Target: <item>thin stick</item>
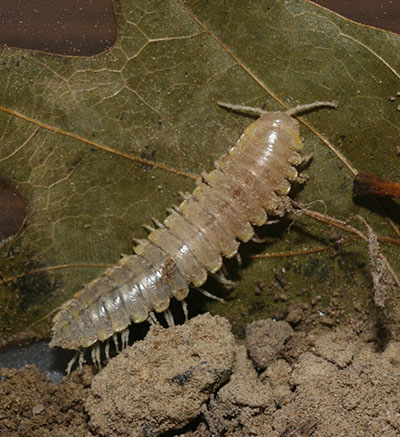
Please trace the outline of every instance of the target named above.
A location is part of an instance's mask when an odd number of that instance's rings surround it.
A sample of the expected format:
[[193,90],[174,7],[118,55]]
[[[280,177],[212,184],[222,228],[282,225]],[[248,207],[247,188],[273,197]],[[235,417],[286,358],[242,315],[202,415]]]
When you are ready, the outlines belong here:
[[[270,253],[250,255],[245,258],[255,259],[274,258],[294,256],[300,256],[312,254],[326,251],[332,249],[333,247],[332,245],[323,246],[317,247],[310,249],[305,249],[296,251],[276,253]],[[353,236],[341,241],[340,246],[342,246],[348,243],[357,239],[357,236]]]
[[[363,232],[341,220],[313,211],[305,209],[305,205],[298,202],[292,201],[292,205],[297,209],[301,210],[303,214],[322,222],[324,222],[343,230],[346,232],[352,233],[356,235],[363,240],[368,243],[368,237]],[[396,273],[391,266],[384,255],[381,252],[379,255],[382,261],[385,265],[389,271],[399,288],[400,286],[400,280]]]

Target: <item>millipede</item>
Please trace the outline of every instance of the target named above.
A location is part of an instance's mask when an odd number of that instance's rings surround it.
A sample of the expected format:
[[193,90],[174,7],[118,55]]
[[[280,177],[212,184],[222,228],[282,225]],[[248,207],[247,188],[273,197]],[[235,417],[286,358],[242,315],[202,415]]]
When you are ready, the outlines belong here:
[[255,236],[253,227],[266,224],[269,216],[281,217],[292,208],[288,195],[292,183],[300,178],[296,168],[303,162],[300,152],[303,147],[300,137],[299,122],[293,117],[300,113],[322,107],[338,107],[335,102],[316,102],[295,107],[285,112],[271,112],[246,106],[218,102],[219,105],[233,111],[243,112],[258,116],[257,120],[248,126],[235,145],[215,162],[215,168],[209,173],[203,172],[193,193],[180,193],[183,199],[179,206],[167,210],[169,214],[163,223],[153,219],[156,227],[146,227],[150,232],[147,239],[135,240],[134,254],[122,257],[119,262],[87,285],[72,298],[63,305],[53,321],[51,345],[78,351],[66,368],[69,373],[76,358],[82,365],[85,350],[90,348],[93,364],[101,366],[101,346],[104,342],[105,359],[109,359],[110,338],[119,350],[118,334],[123,349],[129,342],[129,326],[132,322],[138,324],[147,321],[152,324],[158,323],[155,313],[163,313],[167,324],[174,325],[174,319],[169,307],[171,298],[181,301],[186,320],[189,313],[185,301],[191,286],[212,298],[210,293],[200,288],[210,274],[226,286],[233,284],[222,273],[222,257],[231,258],[237,255],[240,242],[247,242]]

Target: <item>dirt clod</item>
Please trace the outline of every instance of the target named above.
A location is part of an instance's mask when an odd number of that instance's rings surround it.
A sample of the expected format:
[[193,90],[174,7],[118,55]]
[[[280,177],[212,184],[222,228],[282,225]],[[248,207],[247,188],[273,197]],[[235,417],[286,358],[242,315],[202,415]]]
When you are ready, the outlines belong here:
[[233,373],[230,381],[219,390],[216,396],[212,398],[207,409],[204,413],[208,424],[211,435],[237,436],[236,435],[250,436],[269,435],[272,430],[269,421],[265,420],[275,409],[272,391],[268,382],[265,384],[261,382],[251,362],[247,357],[247,352],[245,346],[237,346],[236,360]]
[[[299,429],[299,424],[307,423],[312,418],[313,426],[313,437],[340,436],[377,436],[394,437],[400,435],[400,416],[398,408],[398,395],[400,388],[400,368],[397,357],[395,365],[390,359],[399,356],[400,346],[398,342],[391,342],[383,354],[375,351],[373,345],[364,343],[357,338],[344,338],[342,330],[328,337],[320,338],[313,352],[305,352],[299,358],[290,378],[295,390],[291,401],[273,414],[273,426],[276,432],[273,436],[287,435]],[[339,359],[335,358],[335,350],[338,354]]]
[[266,369],[275,359],[279,355],[283,349],[284,345],[292,335],[293,330],[286,321],[276,321],[272,319],[265,320],[261,320],[251,323],[246,328],[246,346],[250,357],[255,365],[259,370]]
[[[87,426],[88,418],[85,413],[83,404],[87,393],[88,387],[83,384],[83,380],[77,371],[73,379],[63,381],[59,386],[52,383],[34,366],[27,366],[19,370],[4,368],[0,370],[1,379],[0,386],[0,435],[6,437],[20,437],[24,436],[37,437],[48,437],[52,436],[63,437],[79,436],[88,437],[92,435]],[[89,367],[87,371],[92,371]]]
[[104,436],[157,436],[166,431],[180,428],[199,415],[202,406],[216,389],[228,380],[231,374],[234,362],[234,340],[229,323],[226,319],[207,314],[195,318],[183,325],[167,329],[160,327],[152,327],[145,340],[137,342],[114,359],[93,379],[91,392],[86,402],[86,407],[91,417],[90,426],[95,433]]

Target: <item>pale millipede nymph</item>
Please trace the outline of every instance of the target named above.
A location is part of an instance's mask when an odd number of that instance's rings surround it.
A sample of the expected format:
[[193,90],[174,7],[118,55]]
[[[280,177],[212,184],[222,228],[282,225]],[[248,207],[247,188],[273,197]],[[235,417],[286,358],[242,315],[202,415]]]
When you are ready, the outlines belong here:
[[[182,194],[183,200],[179,206],[169,210],[169,214],[163,223],[155,220],[157,228],[151,228],[147,239],[136,241],[135,254],[123,257],[116,265],[108,269],[99,277],[88,284],[71,299],[63,305],[53,321],[53,335],[50,345],[77,351],[77,355],[69,364],[67,370],[68,374],[76,357],[82,363],[85,349],[91,348],[92,361],[100,367],[101,361],[101,345],[104,341],[105,357],[109,359],[109,338],[113,339],[118,350],[118,334],[120,334],[123,349],[128,344],[129,328],[130,323],[157,322],[154,312],[163,313],[168,325],[174,325],[174,320],[169,305],[172,297],[182,302],[184,314],[187,319],[187,309],[185,301],[191,287],[200,288],[211,274],[226,285],[231,283],[220,272],[223,262],[222,257],[231,258],[237,254],[240,242],[247,242],[254,237],[253,225],[260,226],[265,224],[269,216],[281,217],[291,209],[288,195],[292,182],[298,178],[296,167],[303,162],[299,152],[303,147],[299,134],[299,122],[292,116],[321,107],[338,107],[334,102],[315,102],[310,104],[298,106],[285,112],[268,112],[260,109],[223,103],[218,104],[231,110],[258,115],[258,119],[248,126],[235,145],[215,163],[215,169],[208,173],[203,172],[193,193]],[[205,290],[201,290],[204,294],[209,295]]]

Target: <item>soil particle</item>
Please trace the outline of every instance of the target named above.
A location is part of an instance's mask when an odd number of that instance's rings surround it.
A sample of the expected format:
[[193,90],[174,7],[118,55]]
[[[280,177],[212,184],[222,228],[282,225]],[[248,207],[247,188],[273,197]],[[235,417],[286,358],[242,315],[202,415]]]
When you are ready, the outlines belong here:
[[323,357],[325,360],[334,364],[339,368],[344,368],[350,364],[357,349],[357,344],[347,341],[345,330],[344,330],[340,332],[333,332],[319,333],[314,340],[315,345],[315,349],[319,355]]
[[[0,372],[0,429],[0,435],[6,437],[20,437],[24,436],[37,437],[48,437],[52,436],[63,437],[79,436],[86,437],[92,436],[87,425],[88,418],[84,412],[83,404],[88,390],[88,381],[91,379],[80,372],[75,372],[74,378],[63,381],[61,385],[52,384],[35,366],[27,366],[19,370],[2,368]],[[91,373],[91,369],[87,368],[87,372]]]
[[233,373],[229,382],[220,389],[217,394],[213,397],[204,413],[209,429],[209,434],[214,436],[221,435],[228,437],[231,436],[252,436],[269,435],[272,431],[270,420],[266,420],[275,410],[275,406],[271,388],[268,382],[264,384],[260,381],[251,361],[247,357],[246,347],[242,346],[237,346],[236,361]]
[[276,321],[272,319],[265,320],[260,320],[249,324],[246,328],[246,346],[250,357],[258,370],[266,369],[282,351],[286,342],[287,342],[293,333],[293,330],[289,324],[285,321]]
[[293,305],[289,310],[285,320],[293,326],[297,326],[300,322],[304,321],[306,317],[305,312],[305,311],[301,306],[297,305]]
[[286,361],[282,359],[278,359],[270,365],[266,371],[260,375],[260,380],[266,383],[269,383],[272,390],[273,396],[275,403],[279,408],[283,405],[289,403],[294,395],[293,392],[293,386],[289,382],[289,378],[292,372],[292,368]]
[[234,362],[234,340],[229,323],[226,319],[205,314],[191,320],[183,325],[167,329],[160,327],[152,327],[144,341],[139,341],[112,360],[93,380],[90,394],[85,403],[91,418],[90,425],[93,431],[102,436],[157,436],[172,429],[179,429],[198,416],[202,407],[213,392],[230,378]]
[[275,430],[274,436],[291,436],[298,435],[299,426],[303,424],[312,425],[312,437],[347,436],[400,436],[399,392],[400,388],[400,343],[391,341],[384,353],[376,352],[372,344],[365,344],[357,338],[349,336],[347,330],[337,330],[329,335],[324,335],[317,340],[314,350],[301,354],[289,379],[291,384],[295,389],[292,400],[274,413],[272,425]]

